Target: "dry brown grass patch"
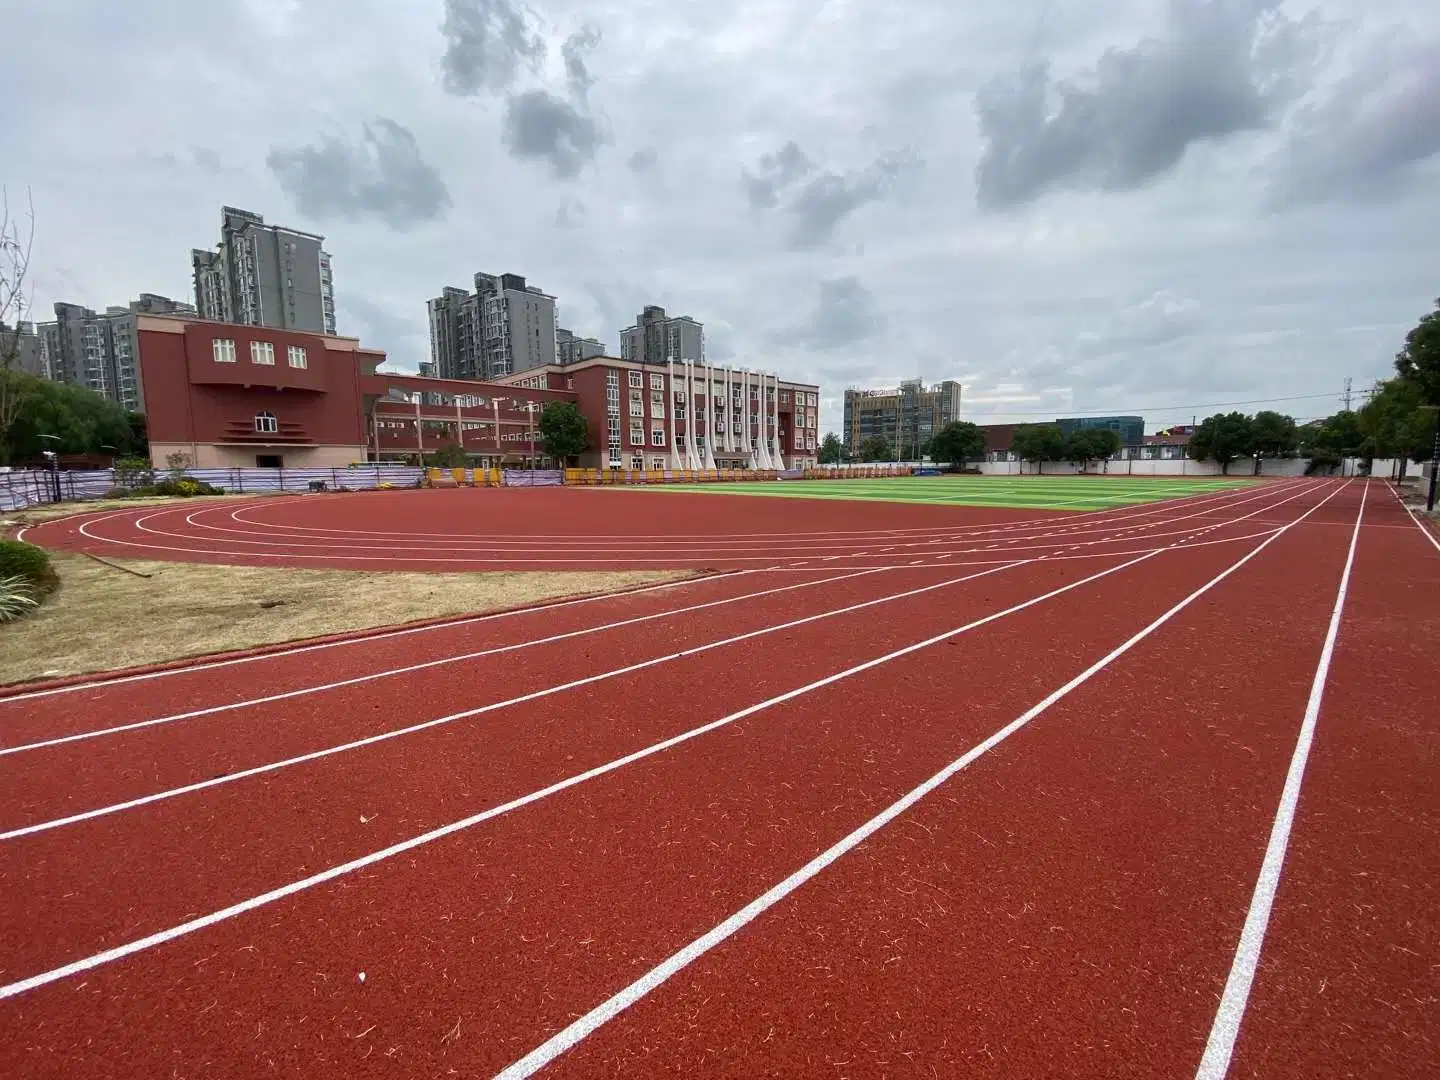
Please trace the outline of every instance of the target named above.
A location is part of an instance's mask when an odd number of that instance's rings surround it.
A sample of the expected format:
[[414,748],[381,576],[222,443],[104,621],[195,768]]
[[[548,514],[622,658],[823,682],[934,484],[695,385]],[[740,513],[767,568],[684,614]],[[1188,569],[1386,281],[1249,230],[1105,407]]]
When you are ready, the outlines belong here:
[[0,684],[107,670],[430,618],[476,613],[690,576],[687,571],[426,573],[280,569],[111,559],[115,565],[151,575],[145,579],[78,554],[52,553],[61,586],[34,615],[0,627]]

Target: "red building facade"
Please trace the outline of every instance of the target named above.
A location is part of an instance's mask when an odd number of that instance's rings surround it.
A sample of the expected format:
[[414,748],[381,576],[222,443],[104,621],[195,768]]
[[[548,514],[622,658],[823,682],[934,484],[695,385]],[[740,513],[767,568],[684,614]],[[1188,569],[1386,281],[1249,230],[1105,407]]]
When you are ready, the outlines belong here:
[[477,466],[524,463],[540,459],[538,419],[546,403],[574,402],[588,421],[591,447],[577,462],[586,467],[666,468],[797,467],[813,464],[818,443],[818,386],[782,381],[773,376],[686,364],[660,368],[602,356],[573,365],[531,369],[496,383],[436,379],[378,370],[386,355],[349,338],[163,316],[137,317],[138,370],[143,384],[152,459],[158,466],[180,453],[196,468],[272,466],[331,467],[364,461],[413,461],[447,443],[459,443]]

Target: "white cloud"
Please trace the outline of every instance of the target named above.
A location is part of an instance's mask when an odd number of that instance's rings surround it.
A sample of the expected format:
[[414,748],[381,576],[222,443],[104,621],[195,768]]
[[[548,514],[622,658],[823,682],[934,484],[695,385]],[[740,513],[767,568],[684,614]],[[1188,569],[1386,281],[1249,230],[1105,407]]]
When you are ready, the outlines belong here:
[[[0,66],[0,95],[21,103],[0,127],[0,183],[35,190],[37,300],[117,304],[143,291],[189,295],[189,248],[213,244],[223,203],[328,235],[344,332],[362,333],[409,367],[426,356],[425,298],[482,270],[519,272],[560,299],[562,325],[610,343],[646,302],[705,321],[714,355],[822,379],[825,424],[838,426],[842,386],[965,376],[975,415],[1018,416],[1083,407],[1140,411],[1161,424],[1164,406],[1334,391],[1385,373],[1400,339],[1433,299],[1440,152],[1431,116],[1440,8],[1426,0],[1186,0],[1178,22],[1168,1],[988,7],[922,0],[900,17],[876,6],[773,2],[436,0],[404,6],[377,0],[218,0],[198,6],[163,0],[125,6],[21,0],[7,8],[6,39],[26,42]],[[1187,81],[1138,110],[1127,107],[1169,57],[1186,60]],[[1029,99],[1005,97],[1015,72],[1044,70]],[[393,126],[380,144],[362,134],[380,116]],[[983,161],[991,199],[982,213],[976,177]],[[294,155],[276,172],[266,165],[275,147]],[[1052,95],[1065,80],[1070,111]],[[991,107],[983,134],[976,101]]]

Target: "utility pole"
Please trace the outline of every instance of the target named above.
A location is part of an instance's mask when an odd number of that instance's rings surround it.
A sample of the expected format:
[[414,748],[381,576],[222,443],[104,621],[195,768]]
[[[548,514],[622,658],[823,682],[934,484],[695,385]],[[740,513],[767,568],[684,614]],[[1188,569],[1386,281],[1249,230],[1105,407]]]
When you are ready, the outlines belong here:
[[1436,420],[1432,443],[1431,473],[1429,482],[1426,505],[1427,513],[1433,513],[1435,509],[1437,500],[1437,483],[1440,483],[1440,407],[1436,407]]
[[1344,390],[1342,399],[1344,410],[1348,412],[1352,410],[1352,377],[1346,377],[1344,381]]

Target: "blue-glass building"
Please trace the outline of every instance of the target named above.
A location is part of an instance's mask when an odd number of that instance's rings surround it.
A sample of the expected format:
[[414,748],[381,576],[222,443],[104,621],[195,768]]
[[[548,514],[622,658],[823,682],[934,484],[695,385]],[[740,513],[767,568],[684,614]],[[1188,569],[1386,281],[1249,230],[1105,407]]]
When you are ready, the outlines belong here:
[[1062,433],[1067,437],[1077,430],[1108,429],[1116,431],[1120,436],[1123,446],[1138,445],[1143,444],[1144,428],[1144,419],[1139,416],[1103,416],[1099,417],[1084,417],[1060,418],[1055,421]]

